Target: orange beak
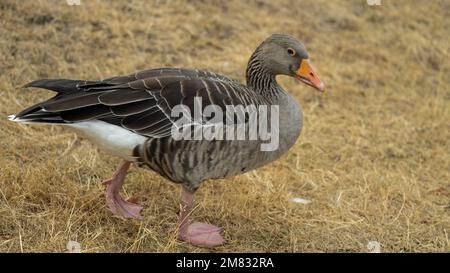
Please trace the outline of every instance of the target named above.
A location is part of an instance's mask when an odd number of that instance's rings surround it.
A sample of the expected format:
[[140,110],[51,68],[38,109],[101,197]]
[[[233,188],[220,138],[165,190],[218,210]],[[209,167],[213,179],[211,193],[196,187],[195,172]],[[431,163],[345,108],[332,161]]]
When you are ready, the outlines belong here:
[[299,69],[295,72],[296,76],[296,78],[303,82],[304,83],[320,91],[324,91],[324,87],[325,88],[324,84],[319,78],[313,68],[309,60],[310,59],[303,59],[301,62]]

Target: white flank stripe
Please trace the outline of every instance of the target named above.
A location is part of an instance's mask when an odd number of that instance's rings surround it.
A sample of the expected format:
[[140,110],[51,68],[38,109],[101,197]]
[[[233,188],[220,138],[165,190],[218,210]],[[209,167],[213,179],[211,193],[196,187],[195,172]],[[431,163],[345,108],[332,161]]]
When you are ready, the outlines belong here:
[[96,120],[94,121],[87,121],[70,124],[67,124],[67,126],[82,134],[102,149],[111,154],[127,160],[133,161],[132,153],[134,148],[138,145],[144,143],[147,138],[118,126],[101,121]]

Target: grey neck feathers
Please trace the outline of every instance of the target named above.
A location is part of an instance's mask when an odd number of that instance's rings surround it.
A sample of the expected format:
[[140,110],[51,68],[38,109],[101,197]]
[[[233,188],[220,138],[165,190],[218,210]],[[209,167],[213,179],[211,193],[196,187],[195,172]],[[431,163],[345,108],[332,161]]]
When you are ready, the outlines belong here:
[[280,85],[276,82],[275,75],[269,71],[263,58],[262,50],[259,47],[253,54],[250,59],[247,66],[246,74],[246,78],[247,86],[255,91],[259,94],[267,98],[273,98],[278,96],[283,90]]

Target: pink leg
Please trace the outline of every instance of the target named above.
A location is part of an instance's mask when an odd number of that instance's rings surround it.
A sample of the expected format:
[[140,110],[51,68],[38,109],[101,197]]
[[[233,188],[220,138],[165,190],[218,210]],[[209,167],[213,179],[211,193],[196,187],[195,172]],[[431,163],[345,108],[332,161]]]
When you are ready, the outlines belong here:
[[115,215],[120,216],[126,218],[133,218],[142,220],[144,218],[139,214],[143,207],[139,205],[125,200],[121,197],[119,192],[122,187],[127,171],[132,163],[128,161],[123,161],[114,174],[112,178],[103,182],[106,186],[106,203],[111,212]]
[[221,234],[222,229],[218,227],[204,223],[196,222],[191,222],[189,218],[190,214],[192,211],[194,203],[194,194],[187,191],[183,186],[182,193],[182,199],[180,215],[180,223],[179,234],[178,239],[187,242],[195,246],[206,247],[214,247],[219,246],[224,244],[225,242]]

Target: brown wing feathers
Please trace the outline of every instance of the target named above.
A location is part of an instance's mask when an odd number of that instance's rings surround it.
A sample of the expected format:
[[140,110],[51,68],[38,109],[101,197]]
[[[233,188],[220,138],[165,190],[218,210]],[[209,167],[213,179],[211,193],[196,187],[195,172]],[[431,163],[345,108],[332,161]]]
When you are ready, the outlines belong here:
[[44,111],[53,112],[57,112],[71,110],[99,104],[99,93],[80,93],[75,96],[61,96],[63,97],[53,99],[41,104],[40,105]]
[[40,79],[42,80],[37,80],[29,83],[23,86],[24,88],[30,87],[34,87],[46,89],[54,91],[64,94],[75,92],[79,90],[79,86],[84,86],[85,90],[86,88],[95,87],[109,86],[112,84],[105,82],[86,81],[80,80],[56,79]]
[[152,99],[150,102],[149,100],[145,100],[143,101],[139,101],[120,105],[112,107],[111,108],[112,113],[116,116],[121,117],[125,117],[138,114],[151,109],[157,107]]
[[153,99],[149,92],[145,90],[114,90],[112,91],[108,91],[101,94],[97,96],[97,104],[101,104],[109,106],[115,106],[142,101],[144,100]]
[[[172,108],[181,103],[187,106],[193,111],[194,97],[199,95],[202,99],[203,108],[210,104],[215,104],[224,109],[226,104],[241,104],[244,100],[241,93],[236,91],[237,83],[225,77],[209,72],[193,70],[166,68],[142,71],[128,76],[114,77],[98,82],[67,80],[41,80],[30,83],[24,87],[39,87],[59,92],[56,96],[46,101],[26,109],[17,115],[18,118],[33,122],[66,123],[97,119],[121,126],[140,134],[155,137],[165,136],[169,134],[173,121],[170,114]],[[246,93],[245,87],[240,86],[242,93]],[[245,96],[245,102],[249,99]]]
[[92,106],[89,106],[60,112],[60,115],[63,120],[70,122],[77,122],[96,119],[100,119],[102,117],[110,115],[111,113],[110,107],[102,105],[96,105]]

